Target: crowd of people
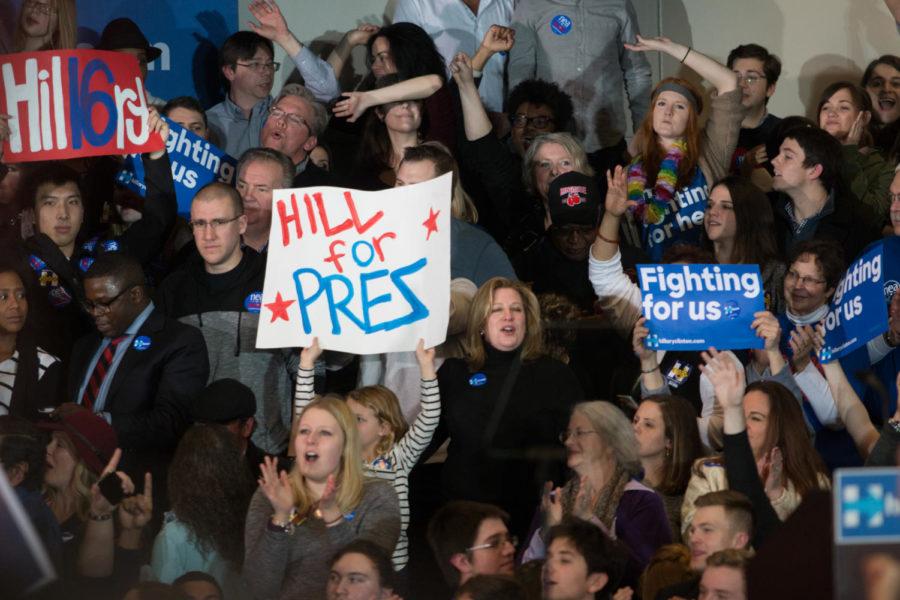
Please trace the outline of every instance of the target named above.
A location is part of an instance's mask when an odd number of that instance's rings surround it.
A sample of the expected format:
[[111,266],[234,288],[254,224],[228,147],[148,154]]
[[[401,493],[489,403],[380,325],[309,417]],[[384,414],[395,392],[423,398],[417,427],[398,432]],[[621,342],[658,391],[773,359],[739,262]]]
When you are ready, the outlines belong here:
[[[236,158],[235,184],[212,183],[196,191],[188,217],[178,215],[172,165],[165,149],[141,156],[147,191],[141,196],[117,184],[122,156],[0,164],[0,462],[58,575],[34,598],[223,599],[511,599],[828,598],[834,595],[830,494],[834,468],[897,465],[900,436],[900,292],[885,287],[888,327],[843,359],[820,363],[823,319],[846,268],[869,244],[900,233],[900,55],[873,56],[860,81],[835,81],[803,115],[774,116],[766,110],[782,72],[780,58],[750,39],[732,49],[725,62],[666,37],[642,37],[630,0],[398,0],[392,24],[365,23],[346,33],[325,59],[297,39],[276,0],[250,0],[250,28],[231,34],[218,51],[224,96],[212,107],[190,97],[149,97],[151,134],[166,138],[173,121]],[[272,349],[255,346],[271,225],[273,190],[328,185],[372,191],[420,183],[452,172],[449,318],[445,343],[408,352],[347,354],[311,347]],[[766,302],[751,326],[763,349],[651,350],[635,272],[637,263],[758,265]],[[9,52],[75,49],[77,29],[75,0],[23,0]],[[106,24],[97,48],[135,56],[143,76],[160,54],[133,20],[121,17]],[[856,566],[872,600],[900,595],[900,560],[880,556]],[[672,56],[683,74],[653,82],[648,53]],[[355,47],[364,47],[368,71],[354,88],[345,87]],[[297,74],[275,94],[275,45]],[[0,140],[9,140],[15,123],[0,114]],[[785,558],[809,553],[821,562]]]

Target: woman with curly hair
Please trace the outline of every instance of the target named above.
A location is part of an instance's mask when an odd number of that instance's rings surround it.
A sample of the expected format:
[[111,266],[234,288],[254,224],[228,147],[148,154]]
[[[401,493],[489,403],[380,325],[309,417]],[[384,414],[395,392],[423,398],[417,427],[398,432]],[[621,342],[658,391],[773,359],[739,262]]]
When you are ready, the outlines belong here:
[[168,474],[168,487],[172,510],[166,516],[164,525],[154,543],[151,562],[153,574],[158,581],[169,583],[188,571],[202,571],[214,576],[228,598],[241,598],[247,595],[239,576],[243,555],[243,525],[250,499],[254,489],[233,434],[222,425],[194,425],[186,432],[178,446]]

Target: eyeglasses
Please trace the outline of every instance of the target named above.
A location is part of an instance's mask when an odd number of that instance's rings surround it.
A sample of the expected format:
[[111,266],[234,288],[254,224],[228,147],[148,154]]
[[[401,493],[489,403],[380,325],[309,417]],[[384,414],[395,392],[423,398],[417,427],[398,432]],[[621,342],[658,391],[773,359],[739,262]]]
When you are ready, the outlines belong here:
[[228,219],[219,218],[207,221],[205,220],[195,220],[189,221],[189,225],[193,231],[204,231],[209,225],[214,231],[218,231],[222,227],[227,224],[235,221],[244,215],[240,214],[232,218]]
[[558,437],[561,443],[565,444],[567,440],[574,436],[576,440],[580,438],[585,435],[596,433],[594,430],[585,430],[575,429],[574,431],[570,430],[566,430],[561,432]]
[[140,287],[137,285],[132,285],[125,288],[109,301],[105,302],[93,302],[89,300],[85,300],[81,303],[85,311],[90,314],[97,312],[100,314],[105,314],[110,312],[112,305],[125,294],[135,287]]
[[304,125],[308,130],[310,128],[304,117],[301,116],[294,113],[290,113],[276,107],[270,107],[269,112],[270,117],[279,120],[284,120],[291,124],[299,127]]
[[508,534],[499,534],[490,538],[486,543],[474,546],[466,549],[466,553],[478,550],[489,549],[497,549],[502,547],[505,543],[509,543],[515,548],[518,544],[518,540],[517,536],[512,535]]
[[280,66],[279,62],[250,61],[251,62],[236,62],[235,64],[248,68],[256,72],[261,72],[268,71],[277,72]]
[[767,79],[763,76],[757,75],[742,75],[739,73],[737,73],[738,79],[738,83],[744,83],[748,86],[753,86],[757,81]]
[[554,117],[544,116],[528,117],[527,115],[521,114],[510,115],[510,121],[513,127],[518,128],[524,128],[530,123],[537,129],[545,129],[555,123]]
[[23,10],[29,10],[38,12],[38,13],[46,16],[57,11],[51,7],[49,3],[42,3],[35,0],[26,0],[23,4]]
[[791,282],[798,282],[805,286],[816,284],[824,284],[826,280],[807,276],[800,276],[797,272],[793,270],[789,270],[785,275],[785,280]]

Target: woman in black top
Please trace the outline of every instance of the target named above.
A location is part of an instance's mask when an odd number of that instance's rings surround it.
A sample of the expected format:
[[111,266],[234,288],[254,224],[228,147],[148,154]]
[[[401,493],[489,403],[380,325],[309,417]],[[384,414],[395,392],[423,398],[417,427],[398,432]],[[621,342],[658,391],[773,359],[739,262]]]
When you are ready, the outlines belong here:
[[583,393],[574,374],[563,363],[543,355],[540,315],[537,300],[532,292],[519,282],[497,277],[484,282],[471,303],[465,345],[466,359],[448,359],[439,370],[438,377],[444,404],[439,427],[431,447],[437,449],[447,437],[451,438],[442,474],[443,492],[448,499],[465,499],[492,503],[508,511],[511,517],[510,531],[521,536],[526,533],[544,480],[563,477],[564,457],[557,442],[558,432],[565,428],[571,408],[582,399]]

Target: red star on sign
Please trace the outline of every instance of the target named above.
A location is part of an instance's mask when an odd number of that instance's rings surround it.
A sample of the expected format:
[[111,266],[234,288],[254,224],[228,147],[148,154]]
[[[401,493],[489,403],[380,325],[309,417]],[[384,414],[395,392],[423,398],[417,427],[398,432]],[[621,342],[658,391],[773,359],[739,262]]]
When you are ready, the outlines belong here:
[[283,300],[279,291],[274,302],[265,304],[265,305],[272,313],[270,324],[280,318],[289,321],[287,310],[288,307],[296,301],[294,300]]
[[440,211],[435,212],[430,206],[429,211],[429,217],[422,223],[427,229],[426,241],[429,239],[431,234],[438,231],[437,222],[437,218],[440,213]]

